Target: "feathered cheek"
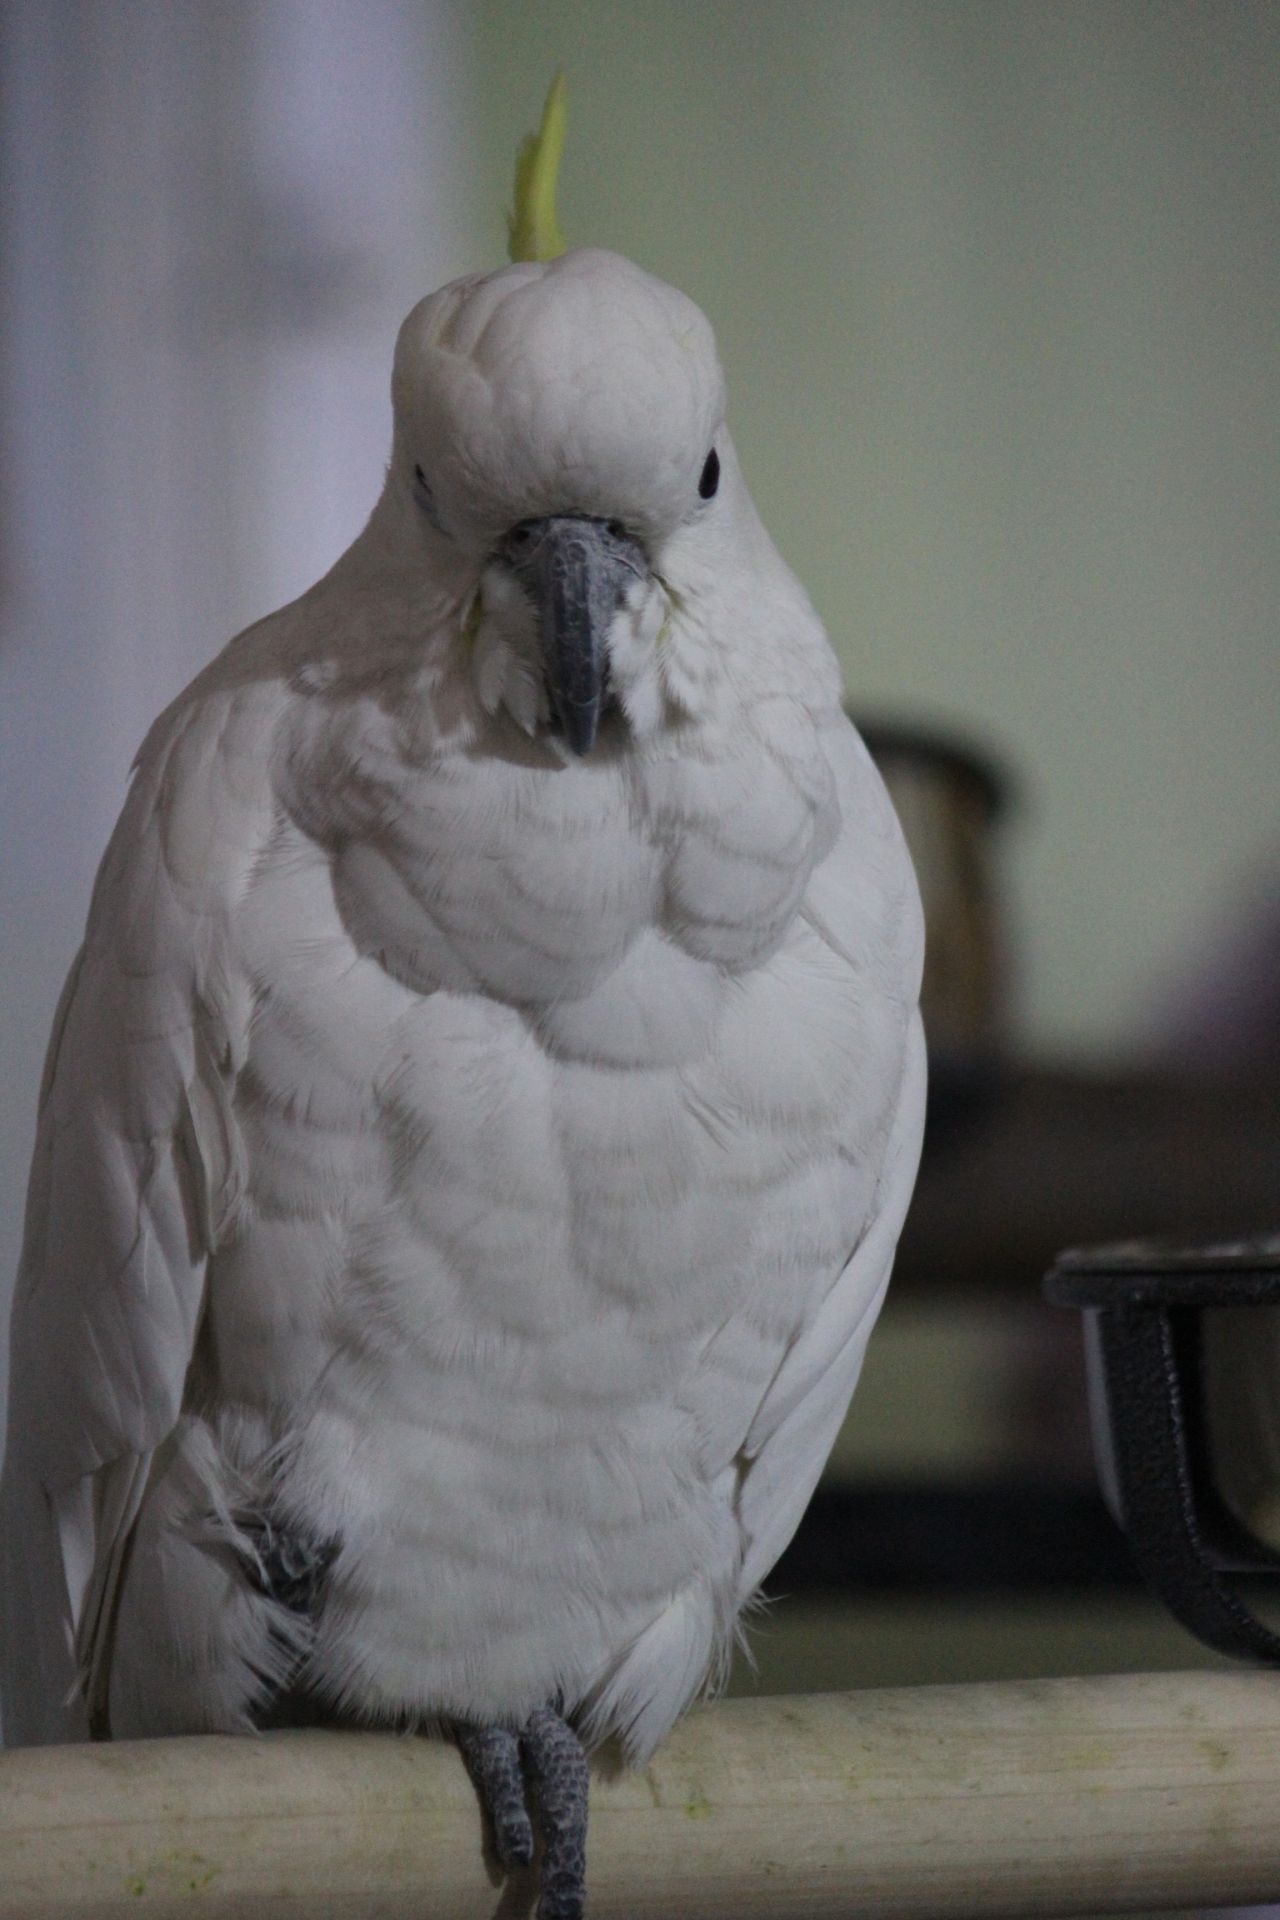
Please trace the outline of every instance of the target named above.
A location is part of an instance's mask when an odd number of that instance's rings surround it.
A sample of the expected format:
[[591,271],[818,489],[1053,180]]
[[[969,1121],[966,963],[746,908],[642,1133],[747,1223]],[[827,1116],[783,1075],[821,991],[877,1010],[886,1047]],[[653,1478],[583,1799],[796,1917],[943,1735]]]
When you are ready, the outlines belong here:
[[469,665],[477,696],[484,710],[491,715],[504,708],[527,735],[532,736],[548,724],[550,709],[539,645],[535,611],[527,594],[507,569],[497,565],[487,566],[464,615],[463,636],[469,652]]
[[[530,737],[547,729],[551,716],[535,610],[528,595],[507,569],[493,564],[487,568],[464,615],[463,630],[473,682],[482,707],[491,715],[503,708]],[[669,638],[670,609],[667,595],[658,581],[637,578],[617,611],[607,637],[609,695],[622,711],[634,738],[645,739],[658,730],[668,703],[663,668],[663,650]]]
[[669,601],[659,582],[651,579],[637,580],[627,594],[614,619],[608,636],[609,684],[635,738],[644,739],[657,731],[665,712],[661,652],[665,643]]

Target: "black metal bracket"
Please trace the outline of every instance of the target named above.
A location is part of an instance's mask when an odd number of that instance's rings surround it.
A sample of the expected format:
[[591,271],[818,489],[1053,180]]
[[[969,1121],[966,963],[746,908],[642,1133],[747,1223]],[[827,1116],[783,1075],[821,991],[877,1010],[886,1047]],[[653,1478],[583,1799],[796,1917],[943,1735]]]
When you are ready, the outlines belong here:
[[1234,1584],[1240,1574],[1280,1576],[1280,1555],[1252,1535],[1228,1508],[1215,1482],[1207,1439],[1203,1331],[1204,1316],[1224,1307],[1280,1307],[1280,1235],[1222,1245],[1191,1247],[1140,1241],[1071,1251],[1060,1256],[1044,1283],[1050,1302],[1084,1311],[1096,1448],[1104,1490],[1145,1577],[1179,1620],[1209,1646],[1236,1657],[1280,1663],[1280,1636],[1258,1619]]

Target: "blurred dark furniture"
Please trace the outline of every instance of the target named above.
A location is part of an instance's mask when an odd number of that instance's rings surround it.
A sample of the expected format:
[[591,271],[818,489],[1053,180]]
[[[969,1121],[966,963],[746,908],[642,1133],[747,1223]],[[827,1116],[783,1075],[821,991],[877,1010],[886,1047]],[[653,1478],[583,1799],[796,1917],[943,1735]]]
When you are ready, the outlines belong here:
[[1070,1251],[1060,1256],[1044,1282],[1049,1300],[1084,1312],[1099,1473],[1109,1503],[1150,1586],[1184,1625],[1215,1651],[1280,1664],[1280,1636],[1262,1620],[1238,1576],[1280,1582],[1280,1551],[1258,1534],[1280,1505],[1277,1465],[1280,1284],[1280,1233],[1208,1244],[1132,1241]]
[[1041,1296],[1041,1279],[1063,1246],[1158,1231],[1197,1241],[1265,1230],[1275,1219],[1280,1148],[1280,1102],[1271,1086],[1010,1066],[986,1106],[927,1140],[917,1193],[900,1246],[886,1315],[920,1306],[956,1313],[1001,1302],[1037,1331],[1034,1364],[1011,1406],[1008,1381],[991,1380],[1001,1419],[1016,1418],[1032,1437],[1025,1473],[960,1483],[825,1484],[771,1583],[774,1592],[975,1591],[1139,1588],[1139,1572],[1092,1479],[1080,1316],[1055,1309]]
[[1280,1171],[1280,1094],[1274,1086],[1131,1073],[1120,1076],[1041,1068],[1008,1069],[998,1099],[933,1151],[928,1141],[916,1195],[899,1248],[893,1288],[1032,1294],[1062,1247],[1148,1235],[1207,1241],[1266,1232],[1275,1222]]

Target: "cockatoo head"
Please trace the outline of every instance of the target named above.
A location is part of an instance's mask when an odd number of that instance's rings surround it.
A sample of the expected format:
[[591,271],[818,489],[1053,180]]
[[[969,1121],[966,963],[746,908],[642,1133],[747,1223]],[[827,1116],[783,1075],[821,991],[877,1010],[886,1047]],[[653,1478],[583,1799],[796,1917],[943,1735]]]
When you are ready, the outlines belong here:
[[418,304],[400,329],[393,379],[395,435],[391,483],[411,496],[427,546],[444,541],[475,571],[469,618],[478,686],[487,706],[503,705],[532,733],[546,727],[576,755],[591,751],[603,711],[619,705],[635,731],[655,723],[664,696],[658,642],[671,608],[670,576],[682,548],[699,548],[715,516],[724,514],[736,472],[724,429],[724,385],[710,325],[693,301],[620,256],[601,249],[579,249],[455,281]]

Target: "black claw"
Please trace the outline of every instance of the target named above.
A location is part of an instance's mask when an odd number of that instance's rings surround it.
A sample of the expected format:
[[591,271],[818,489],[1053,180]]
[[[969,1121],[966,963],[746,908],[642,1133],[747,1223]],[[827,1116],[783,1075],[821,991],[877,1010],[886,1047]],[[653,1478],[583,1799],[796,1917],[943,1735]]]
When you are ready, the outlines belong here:
[[241,1547],[239,1555],[252,1585],[296,1614],[313,1619],[317,1617],[322,1602],[325,1577],[341,1546],[337,1537],[323,1540],[281,1525],[271,1514],[261,1511],[236,1515],[238,1529],[250,1544],[248,1553]]
[[[284,1525],[267,1510],[235,1512],[234,1551],[248,1582],[256,1591],[287,1609],[300,1622],[314,1628],[323,1607],[327,1574],[341,1547],[338,1537],[322,1539],[296,1527]],[[275,1621],[268,1627],[272,1642],[281,1652],[281,1669],[273,1683],[264,1682],[262,1693],[249,1708],[254,1725],[262,1729],[323,1724],[333,1716],[309,1696],[300,1679],[305,1666],[302,1647],[305,1636],[282,1633]]]
[[532,1860],[534,1847],[532,1826],[526,1805],[519,1746],[516,1736],[505,1729],[460,1727],[456,1734],[458,1745],[490,1823],[495,1851],[502,1866],[508,1870],[529,1865]]
[[523,1868],[531,1864],[534,1852],[534,1840],[531,1822],[526,1810],[522,1807],[512,1811],[495,1824],[495,1845],[501,1865],[508,1870]]
[[532,1714],[521,1735],[520,1745],[535,1793],[543,1846],[541,1891],[536,1920],[581,1920],[585,1910],[585,1859],[589,1774],[581,1743],[566,1722],[549,1708],[540,1708]]

